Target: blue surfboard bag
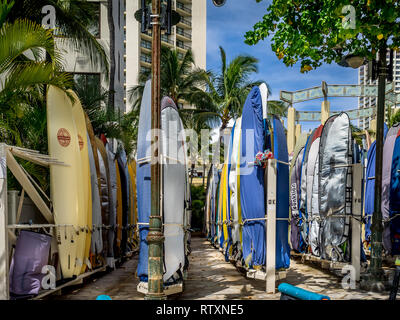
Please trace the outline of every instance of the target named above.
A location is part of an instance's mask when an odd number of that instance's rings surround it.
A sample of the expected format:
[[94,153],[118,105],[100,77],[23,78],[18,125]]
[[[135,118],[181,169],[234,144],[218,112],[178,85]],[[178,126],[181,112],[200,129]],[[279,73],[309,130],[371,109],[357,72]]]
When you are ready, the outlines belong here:
[[392,255],[400,255],[400,191],[400,130],[395,142],[392,160],[391,176],[390,189],[390,196],[389,209],[391,221],[390,226],[391,237],[392,243]]
[[[249,94],[244,105],[242,115],[241,149],[240,172],[240,196],[242,215],[242,220],[251,219],[264,218],[265,214],[264,179],[264,172],[263,168],[254,165],[252,166],[248,163],[254,163],[255,156],[259,151],[263,152],[264,142],[264,130],[262,106],[261,94],[258,87],[254,87]],[[265,220],[257,220],[244,223],[242,236],[243,242],[243,257],[245,261],[250,267],[257,266],[261,266],[265,264]]]
[[[289,268],[290,262],[290,247],[288,242],[289,208],[289,166],[286,164],[277,162],[277,169],[276,216],[276,269],[285,268]],[[284,128],[279,118],[274,116],[273,121],[274,158],[283,162],[288,163],[288,155],[287,142]]]

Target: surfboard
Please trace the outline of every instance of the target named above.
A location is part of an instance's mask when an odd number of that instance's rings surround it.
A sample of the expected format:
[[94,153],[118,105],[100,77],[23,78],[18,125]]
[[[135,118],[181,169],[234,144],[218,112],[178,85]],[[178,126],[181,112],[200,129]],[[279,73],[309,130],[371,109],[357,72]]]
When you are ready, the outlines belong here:
[[78,237],[77,250],[77,268],[74,273],[78,275],[85,272],[87,266],[90,266],[89,257],[91,242],[92,211],[91,187],[90,180],[90,170],[86,124],[84,112],[78,96],[71,90],[69,92],[75,100],[72,110],[74,120],[77,130],[80,154],[80,161],[82,173],[79,177],[79,181],[82,185],[83,191],[82,195],[83,199],[83,205],[82,210],[79,215],[80,220],[79,223],[81,230]]
[[[383,159],[385,159],[382,164],[382,190],[381,205],[382,217],[384,221],[390,218],[390,210],[389,206],[390,200],[390,187],[392,168],[392,162],[394,150],[394,147],[399,129],[400,129],[400,123],[391,127],[387,133],[384,145],[383,152]],[[384,224],[383,237],[383,246],[386,252],[389,254],[392,252],[392,240],[391,238],[390,223]]]
[[322,219],[320,227],[321,238],[320,239],[320,254],[322,258],[334,261],[349,261],[350,257],[347,248],[347,242],[350,230],[350,218],[352,206],[351,200],[352,180],[351,170],[352,158],[352,148],[353,144],[349,116],[345,113],[332,116],[327,120],[321,133],[319,152],[319,212]]
[[128,197],[127,192],[128,192],[127,187],[127,182],[124,164],[121,158],[121,153],[119,153],[116,158],[116,163],[119,171],[118,200],[118,204],[120,203],[118,212],[118,216],[121,214],[121,217],[118,217],[117,221],[119,219],[121,224],[119,228],[120,232],[120,252],[122,256],[126,253],[127,235],[126,229],[128,216],[128,206],[127,201]]
[[[114,230],[115,224],[112,220],[110,212],[111,210],[111,187],[110,176],[108,158],[107,152],[103,143],[100,139],[96,137],[96,145],[98,149],[100,170],[101,174],[101,192],[102,210],[103,232],[103,249],[104,255],[110,264],[110,259],[114,257]],[[112,264],[109,266],[112,267]]]
[[[258,152],[264,152],[264,129],[262,103],[260,90],[258,87],[254,87],[249,94],[243,107],[241,128],[240,173],[240,198],[242,217],[244,223],[243,228],[243,257],[247,267],[260,268],[265,264],[265,221],[261,219],[265,217],[264,186],[264,169],[254,164],[255,157]],[[246,221],[248,219],[260,219],[256,220]]]
[[232,255],[236,261],[241,260],[242,251],[240,231],[241,217],[239,210],[240,195],[239,193],[238,186],[239,170],[240,166],[239,159],[239,149],[241,130],[241,117],[235,121],[235,128],[233,136],[232,150],[230,160],[229,185],[231,193],[230,198],[230,209],[232,220]]
[[147,136],[151,129],[151,82],[150,80],[146,82],[141,103],[140,110],[137,147],[137,175],[136,179],[137,183],[138,222],[139,224],[139,237],[140,241],[139,246],[139,258],[137,272],[140,281],[147,281],[148,269],[148,246],[146,238],[149,231],[149,226],[148,226],[151,207],[151,174],[150,170],[151,152],[150,148],[148,148],[150,141],[147,141]]
[[184,237],[185,239],[184,225],[186,182],[186,160],[183,136],[184,128],[176,106],[172,99],[168,97],[164,97],[161,102],[161,119],[162,139],[161,149],[163,161],[162,164],[163,198],[162,204],[163,210],[164,232],[165,239],[164,244],[165,272],[163,278],[166,283],[174,282],[182,277],[183,268],[185,265],[185,248]]
[[228,192],[228,183],[227,179],[228,171],[228,164],[224,163],[222,170],[221,181],[221,222],[222,222],[221,229],[220,248],[222,248],[224,252],[227,250],[229,238],[227,225],[228,219],[227,205],[228,201],[227,202]]
[[277,116],[273,116],[272,118],[273,142],[274,158],[278,160],[277,164],[276,185],[276,263],[276,269],[289,268],[290,262],[290,247],[288,242],[289,214],[289,177],[288,154],[287,143],[284,126]]
[[[94,131],[88,115],[85,113],[86,126],[88,135],[88,144],[92,147],[92,151],[90,154],[90,146],[89,149],[89,158],[91,162],[90,165],[91,174],[92,204],[92,219],[93,223],[92,244],[91,249],[93,256],[91,261],[92,265],[96,264],[98,259],[103,251],[103,247],[102,224],[103,226],[102,215],[103,217],[101,202],[101,176],[98,151]],[[97,187],[97,194],[96,196],[95,191]],[[96,178],[95,182],[92,178]],[[100,265],[103,262],[99,261]],[[92,168],[94,163],[94,169]],[[93,160],[90,158],[93,157]]]
[[58,226],[56,230],[58,245],[59,262],[61,267],[62,277],[65,279],[73,277],[75,273],[75,264],[77,252],[78,237],[74,234],[79,225],[79,214],[83,204],[83,199],[78,196],[79,192],[83,193],[82,184],[80,184],[78,178],[81,173],[79,165],[80,161],[80,155],[77,130],[73,120],[72,109],[72,103],[67,94],[60,89],[53,86],[49,86],[47,92],[47,124],[49,155],[67,164],[67,166],[50,165],[50,183],[51,199],[53,204],[54,218],[55,222]]
[[122,188],[121,182],[120,167],[119,169],[117,158],[114,162],[116,170],[117,192],[116,206],[117,210],[116,231],[115,245],[115,249],[114,252],[116,256],[119,256],[120,254],[122,238],[122,233],[123,221],[122,223],[123,209]]
[[[107,141],[104,146],[107,154],[109,169],[109,201],[110,211],[109,209],[110,217],[110,223],[112,230],[108,233],[109,237],[109,243],[115,243],[115,239],[117,231],[117,183],[116,171],[115,162],[115,155],[110,145]],[[114,264],[114,263],[112,258],[108,259],[109,266]],[[112,257],[115,257],[117,253],[113,251],[112,253]],[[114,248],[114,245],[110,246]]]
[[131,202],[131,210],[132,218],[130,233],[130,237],[133,247],[135,250],[138,244],[137,241],[138,241],[135,230],[135,226],[137,225],[137,201],[136,194],[137,196],[136,179],[136,163],[135,159],[132,159],[128,166],[129,170],[130,177],[132,185]]
[[307,196],[307,176],[308,158],[312,140],[315,133],[317,129],[314,129],[308,138],[304,150],[302,164],[301,168],[300,185],[300,192],[299,211],[300,221],[299,221],[301,237],[302,239],[303,247],[301,248],[302,252],[307,251],[309,246],[308,237],[308,225],[307,221],[308,219]]
[[320,137],[323,129],[323,125],[320,125],[315,132],[311,141],[308,158],[307,164],[306,177],[307,182],[306,183],[307,193],[306,198],[307,202],[308,220],[308,237],[309,249],[314,256],[319,256],[319,232],[320,228],[319,219],[319,210],[314,210],[318,208],[318,178],[317,176],[319,171],[315,169],[319,162],[319,151]]
[[392,244],[391,251],[391,256],[400,255],[400,223],[398,215],[400,214],[400,126],[395,126],[399,128],[395,141],[392,159],[391,174],[390,188],[389,201],[389,216],[391,220],[390,227]]
[[[367,158],[367,162],[365,174],[366,180],[365,185],[364,208],[365,225],[364,232],[364,237],[367,244],[371,243],[370,242],[372,217],[374,210],[375,188],[375,169],[376,147],[376,141],[372,141],[374,142],[370,142],[370,146],[368,148]],[[385,141],[388,130],[387,126],[385,124],[384,129],[384,141]],[[368,132],[366,130],[367,140],[367,147],[370,139]],[[384,163],[387,159],[383,159]]]
[[300,197],[301,179],[302,161],[304,154],[305,145],[307,141],[307,133],[302,133],[299,137],[296,143],[293,156],[290,167],[289,176],[290,174],[290,212],[291,216],[290,221],[290,244],[293,249],[297,252],[301,252],[304,245],[300,232],[300,224],[299,205]]
[[[121,184],[122,192],[122,231],[121,246],[122,254],[125,255],[128,250],[127,246],[127,242],[128,230],[127,229],[129,217],[129,192],[130,194],[129,185],[129,174],[127,164],[127,157],[124,148],[121,149],[117,158],[120,171]],[[121,142],[121,146],[123,145]]]
[[[93,151],[96,151],[96,157],[97,155],[97,148],[92,148],[91,140],[88,133],[87,135],[88,147],[89,160],[90,166],[91,190],[92,207],[92,223],[91,230],[92,228],[91,246],[90,248],[93,256],[97,257],[101,253],[103,249],[103,245],[101,232],[102,228],[101,205],[100,195],[94,153]],[[95,258],[91,260],[92,266],[95,262]]]

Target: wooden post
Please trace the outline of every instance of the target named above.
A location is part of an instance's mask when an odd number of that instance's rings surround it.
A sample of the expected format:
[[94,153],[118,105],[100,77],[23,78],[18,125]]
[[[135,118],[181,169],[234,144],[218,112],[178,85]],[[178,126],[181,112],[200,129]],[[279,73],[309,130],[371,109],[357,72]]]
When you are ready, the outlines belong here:
[[375,135],[371,136],[371,142],[375,141],[376,139],[376,134],[377,124],[376,119],[374,119],[370,121],[370,124],[369,129],[373,131]]
[[353,217],[351,220],[352,233],[351,246],[351,263],[354,268],[355,272],[355,280],[360,282],[360,262],[361,240],[361,228],[362,210],[361,212],[362,204],[362,192],[363,176],[362,172],[363,168],[361,162],[353,165],[353,199],[352,208]]
[[276,279],[276,258],[275,254],[276,248],[276,191],[277,179],[276,175],[277,165],[276,159],[272,159],[268,161],[267,170],[268,183],[267,194],[267,210],[266,231],[266,292],[274,294],[275,293]]
[[4,144],[0,144],[0,300],[9,300],[9,268],[8,245],[8,231],[7,227],[8,223],[7,200],[7,173],[6,156],[7,146]]
[[287,138],[288,152],[289,154],[293,152],[294,150],[296,140],[295,129],[296,124],[295,123],[295,110],[293,107],[289,107],[288,109],[287,126]]
[[329,118],[330,114],[330,102],[326,100],[324,100],[321,105],[321,124],[325,124],[326,120]]
[[297,124],[296,127],[295,131],[296,143],[297,141],[297,140],[300,136],[302,131],[301,128],[301,124]]

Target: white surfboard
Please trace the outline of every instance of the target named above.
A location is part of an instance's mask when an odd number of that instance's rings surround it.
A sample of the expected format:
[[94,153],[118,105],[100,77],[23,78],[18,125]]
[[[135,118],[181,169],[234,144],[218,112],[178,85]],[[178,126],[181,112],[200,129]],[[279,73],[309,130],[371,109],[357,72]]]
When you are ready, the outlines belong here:
[[164,245],[165,267],[166,269],[163,277],[164,281],[168,281],[179,269],[181,273],[185,263],[185,258],[184,231],[183,227],[184,223],[184,209],[186,186],[186,170],[184,148],[182,144],[183,137],[179,136],[183,129],[183,125],[176,107],[172,99],[166,97],[162,99],[161,108],[161,126],[162,130],[161,149],[163,161],[162,171],[163,177],[163,209],[164,231],[165,240]]

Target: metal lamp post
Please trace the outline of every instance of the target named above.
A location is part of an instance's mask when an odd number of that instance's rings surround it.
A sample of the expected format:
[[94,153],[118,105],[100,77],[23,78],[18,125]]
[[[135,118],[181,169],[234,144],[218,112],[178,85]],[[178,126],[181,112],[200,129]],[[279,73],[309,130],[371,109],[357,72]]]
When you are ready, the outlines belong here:
[[382,270],[382,235],[383,231],[381,206],[382,184],[383,147],[384,129],[385,99],[385,91],[386,81],[388,74],[388,69],[386,59],[386,55],[387,49],[385,43],[379,50],[378,77],[378,96],[377,119],[376,144],[376,155],[375,176],[374,209],[371,228],[371,255],[370,272],[374,280],[378,282],[378,281],[382,280],[383,271]]
[[[385,109],[385,95],[386,79],[391,79],[391,75],[386,61],[387,47],[386,43],[382,43],[379,49],[379,60],[376,68],[374,60],[370,66],[370,72],[373,80],[378,79],[378,94],[377,117],[376,142],[376,153],[374,203],[374,210],[372,218],[371,233],[371,259],[369,271],[372,278],[373,283],[369,283],[368,286],[380,290],[383,273],[382,266],[382,250],[383,252],[382,239],[383,230],[381,204],[382,202],[382,176],[383,154],[384,123]],[[365,63],[365,59],[354,55],[348,55],[338,64],[345,67],[357,68]],[[393,61],[391,52],[391,62]]]
[[[180,19],[179,14],[172,10],[172,4],[171,0],[167,0],[166,16],[161,18],[161,0],[152,0],[152,7],[151,14],[148,16],[147,0],[141,0],[142,8],[135,13],[136,18],[141,24],[141,31],[145,32],[148,28],[152,28],[152,65],[151,69],[152,79],[151,106],[152,122],[151,120],[152,135],[151,156],[152,154],[151,171],[151,213],[149,223],[149,232],[147,237],[148,247],[148,290],[145,299],[150,300],[162,300],[166,299],[163,288],[163,248],[164,236],[162,230],[162,223],[160,201],[161,194],[160,190],[161,182],[159,149],[161,144],[157,135],[160,128],[161,104],[161,84],[160,80],[161,72],[161,63],[160,59],[161,55],[161,28],[167,29],[167,34],[171,34],[171,26],[178,23]],[[226,0],[212,0],[215,6],[221,6],[225,4]],[[163,19],[164,25],[161,24]]]

